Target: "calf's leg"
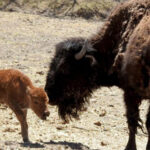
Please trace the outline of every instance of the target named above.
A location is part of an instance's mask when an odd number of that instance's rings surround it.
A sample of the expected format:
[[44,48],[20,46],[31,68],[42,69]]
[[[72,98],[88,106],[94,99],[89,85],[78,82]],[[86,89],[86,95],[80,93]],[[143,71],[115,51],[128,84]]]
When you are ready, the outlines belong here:
[[140,121],[139,112],[139,106],[141,102],[141,101],[137,96],[127,93],[125,93],[124,98],[126,106],[126,110],[127,120],[129,131],[129,137],[127,145],[125,149],[126,150],[137,150],[136,145],[136,140],[135,136],[137,131],[137,126],[139,126],[138,120],[139,121]]
[[15,108],[11,108],[14,112],[15,113],[17,118],[19,121],[21,125],[21,131],[22,137],[24,142],[29,142],[28,133],[28,125],[26,119],[27,114],[27,110],[23,110],[15,106]]

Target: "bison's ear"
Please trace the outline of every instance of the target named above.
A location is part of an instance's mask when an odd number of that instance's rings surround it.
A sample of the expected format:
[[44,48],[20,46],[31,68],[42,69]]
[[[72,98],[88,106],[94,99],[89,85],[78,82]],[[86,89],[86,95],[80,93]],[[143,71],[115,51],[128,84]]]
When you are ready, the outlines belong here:
[[93,66],[97,63],[96,58],[92,55],[88,55],[88,54],[84,57],[90,61],[91,66]]

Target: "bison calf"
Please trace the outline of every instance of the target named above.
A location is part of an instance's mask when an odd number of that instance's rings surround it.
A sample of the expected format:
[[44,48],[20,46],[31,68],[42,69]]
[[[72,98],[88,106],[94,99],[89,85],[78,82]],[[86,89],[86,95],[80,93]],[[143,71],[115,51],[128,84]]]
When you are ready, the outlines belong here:
[[46,117],[49,116],[49,113],[47,105],[48,101],[48,99],[47,95],[43,89],[41,88],[34,87],[30,79],[25,75],[19,71],[17,70],[10,69],[8,70],[0,70],[0,103],[4,103],[8,105],[13,111],[16,115],[21,125],[21,131],[24,143],[25,142],[29,142],[28,133],[28,125],[26,119],[27,112],[27,108],[31,108],[36,114],[37,116],[43,120],[46,120]]

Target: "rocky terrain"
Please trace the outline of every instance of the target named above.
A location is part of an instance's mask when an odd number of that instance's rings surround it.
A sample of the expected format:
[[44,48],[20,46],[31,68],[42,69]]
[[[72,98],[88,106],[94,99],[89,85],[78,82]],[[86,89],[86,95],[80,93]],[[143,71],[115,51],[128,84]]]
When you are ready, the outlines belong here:
[[[8,149],[15,150],[29,149],[64,150],[123,150],[127,142],[128,136],[128,132],[125,115],[125,110],[123,100],[123,92],[115,86],[111,88],[103,88],[99,89],[93,93],[88,110],[81,115],[80,120],[74,120],[68,124],[64,124],[57,114],[57,109],[53,106],[49,106],[50,116],[47,121],[41,121],[30,109],[28,113],[29,136],[32,143],[23,145],[20,133],[20,125],[12,111],[4,105],[0,105],[0,150],[4,150]],[[49,63],[54,53],[55,44],[69,37],[82,36],[87,37],[97,32],[103,23],[99,21],[96,22],[79,19],[58,19],[43,17],[35,15],[11,12],[0,12],[0,68],[2,69],[13,68],[18,69],[28,75],[36,86],[44,87],[46,76],[48,69]],[[139,130],[137,136],[137,143],[138,150],[144,150],[148,136]],[[148,104],[145,100],[141,107],[141,117],[145,122],[145,117]]]

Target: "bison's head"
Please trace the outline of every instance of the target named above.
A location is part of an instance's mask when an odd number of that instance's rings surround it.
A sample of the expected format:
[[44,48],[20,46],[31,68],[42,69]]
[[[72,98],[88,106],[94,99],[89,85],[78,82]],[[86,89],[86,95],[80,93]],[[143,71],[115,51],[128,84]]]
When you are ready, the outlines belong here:
[[97,60],[98,54],[97,56],[97,51],[93,48],[89,42],[89,41],[85,40],[82,38],[72,38],[60,43],[56,46],[56,50],[55,55],[50,65],[50,69],[47,75],[47,79],[45,89],[49,97],[49,103],[53,105],[57,105],[58,106],[59,114],[60,115],[62,119],[67,120],[69,116],[70,117],[78,118],[78,112],[83,111],[88,101],[88,99],[92,92],[99,84],[99,77],[103,80],[99,75],[103,76],[99,67],[99,63]]

